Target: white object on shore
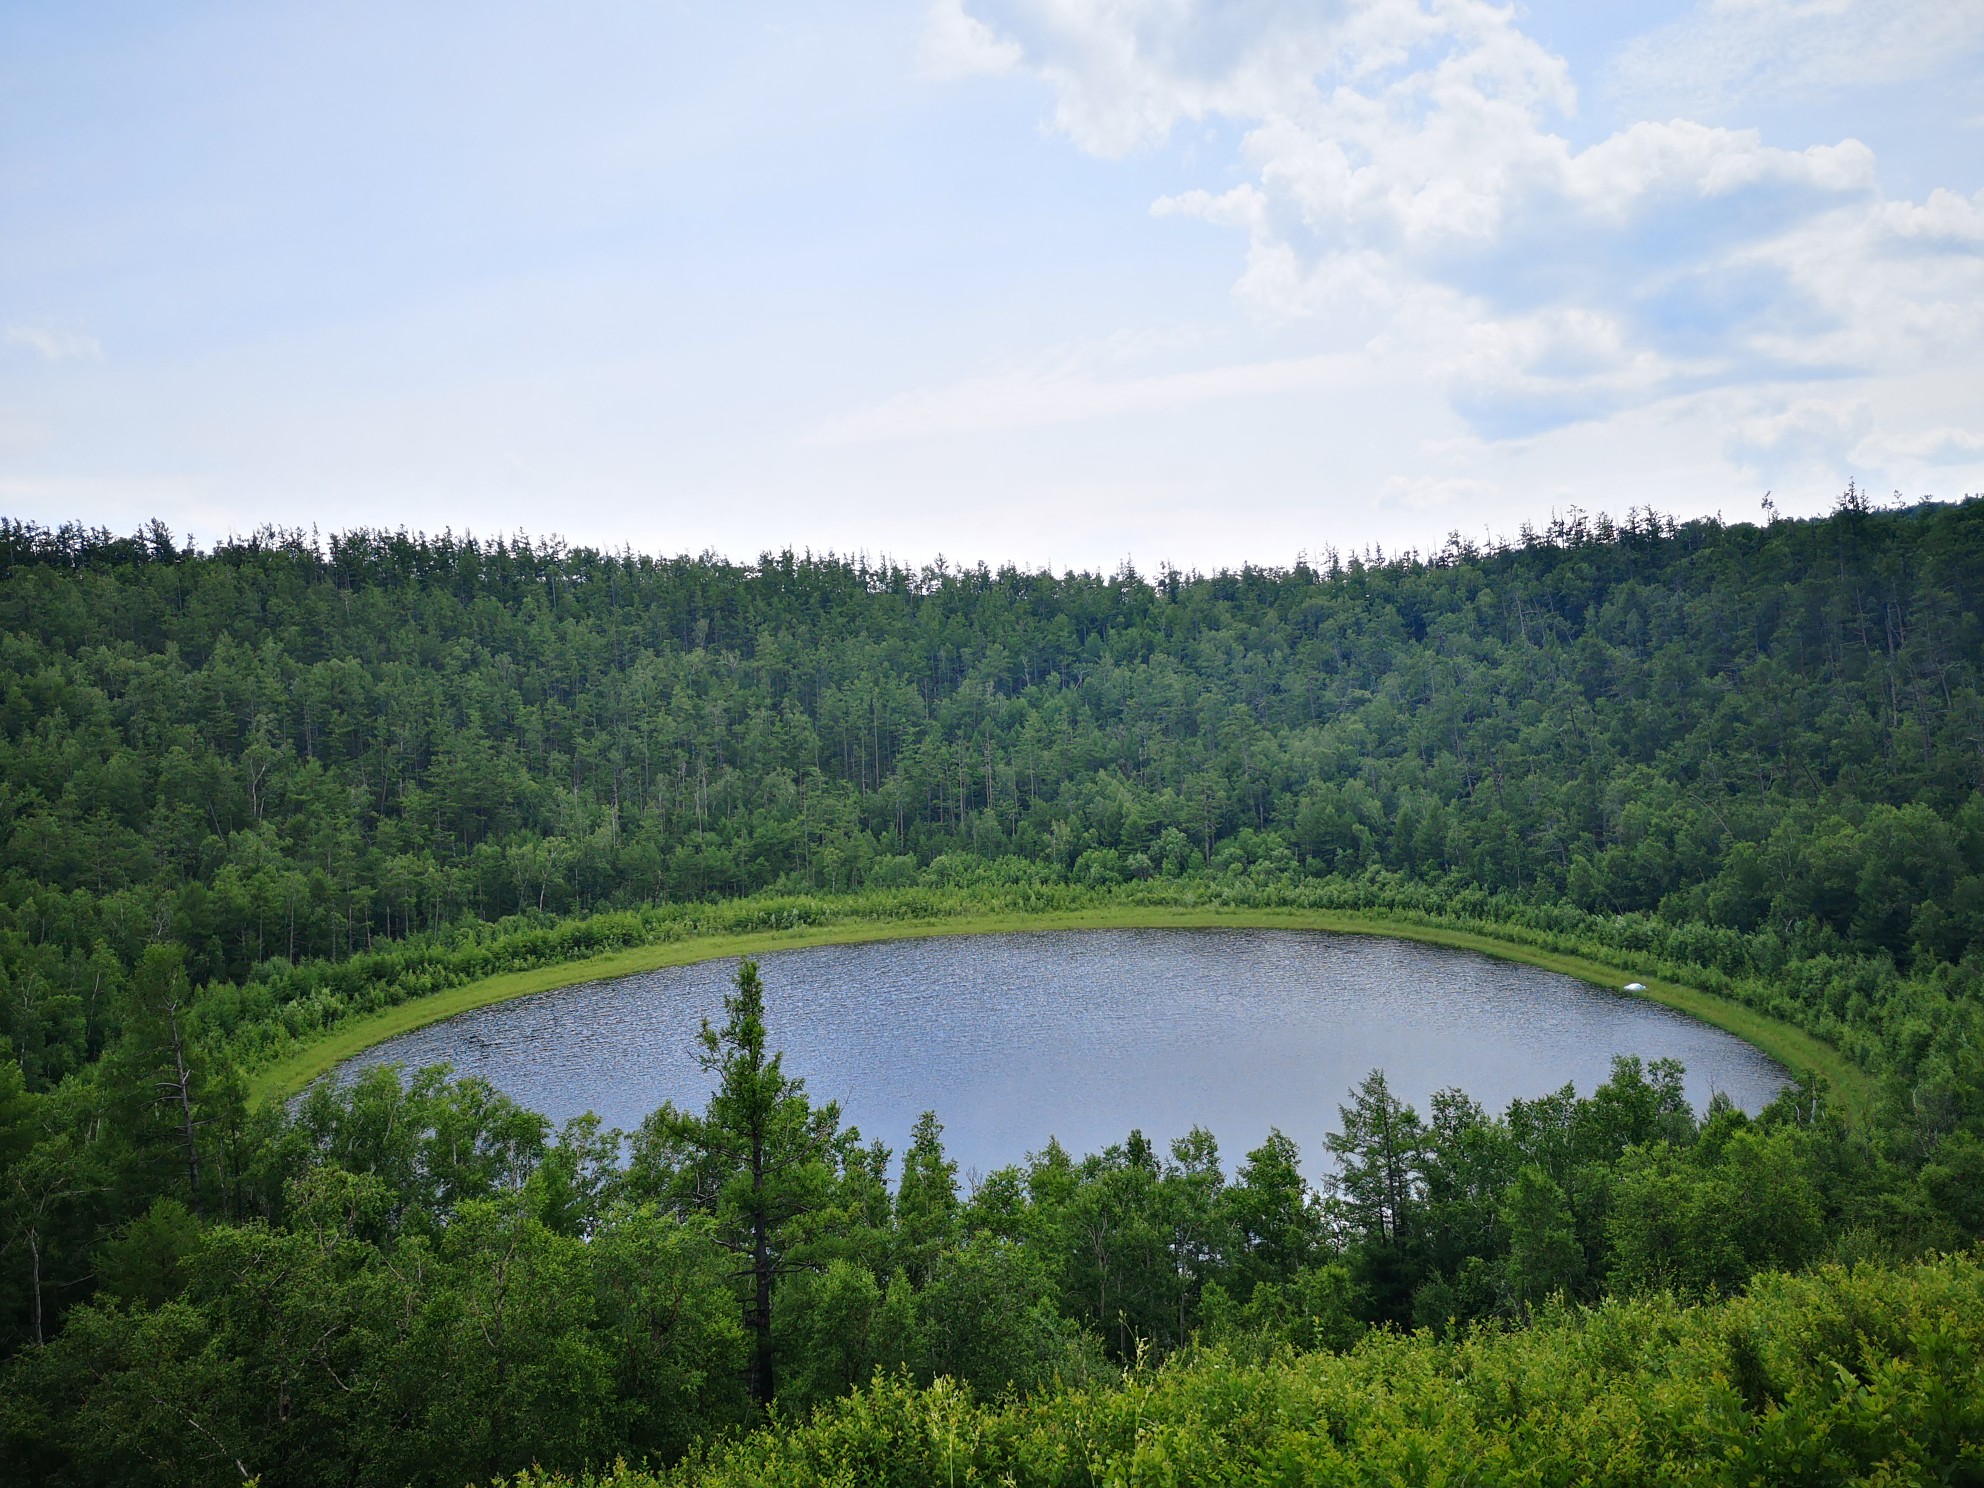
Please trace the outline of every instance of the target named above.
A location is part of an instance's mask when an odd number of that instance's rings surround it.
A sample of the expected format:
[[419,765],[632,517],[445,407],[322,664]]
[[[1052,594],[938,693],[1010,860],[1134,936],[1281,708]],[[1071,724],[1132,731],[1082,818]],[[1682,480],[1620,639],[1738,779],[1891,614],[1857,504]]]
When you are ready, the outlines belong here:
[[1645,984],[1636,981],[1625,984],[1623,990],[1630,992],[1642,992],[1647,990]]

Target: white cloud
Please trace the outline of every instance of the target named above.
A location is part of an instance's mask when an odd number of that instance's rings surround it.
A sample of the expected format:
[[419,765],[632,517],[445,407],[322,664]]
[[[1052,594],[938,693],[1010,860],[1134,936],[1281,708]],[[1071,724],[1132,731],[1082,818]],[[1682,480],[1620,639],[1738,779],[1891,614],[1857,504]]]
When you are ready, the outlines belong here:
[[936,0],[927,13],[918,51],[918,69],[927,79],[942,80],[978,75],[996,75],[1014,70],[1024,58],[1019,45],[999,39],[985,24],[966,13],[963,0]]
[[37,352],[47,361],[101,358],[101,344],[96,337],[47,327],[13,326],[6,331],[5,339],[8,344],[27,347]]
[[[1254,113],[1330,66],[1341,23],[1355,16],[1358,6],[1343,0],[1035,0],[994,0],[971,7],[997,36],[1017,48],[1024,64],[1050,82],[1056,94],[1055,126],[1092,153],[1111,158],[1163,140],[1178,122]],[[938,0],[942,8],[961,0]]]
[[1440,309],[1429,295],[1411,334],[1434,379],[1447,390],[1450,400],[1481,432],[1500,439],[1610,413],[1623,407],[1657,398],[1698,369],[1634,343],[1629,325],[1617,315],[1581,307],[1552,307],[1532,314],[1500,317],[1470,315],[1465,302],[1452,301]]
[[1947,189],[1939,188],[1932,192],[1924,203],[1893,202],[1884,204],[1880,217],[1882,227],[1899,238],[1962,249],[1984,245],[1984,191],[1967,198]]
[[1624,49],[1608,70],[1607,88],[1624,106],[1643,112],[1683,112],[1711,118],[1733,107],[1825,96],[1853,88],[1905,82],[1934,75],[1984,50],[1984,0],[1707,0],[1683,18],[1640,37]]
[[1822,488],[1828,480],[1837,485],[1852,477],[1871,489],[1892,487],[1918,493],[1968,488],[1984,474],[1984,422],[1970,415],[1975,381],[1934,373],[1863,379],[1824,393],[1787,387],[1718,391],[1695,401],[1698,422],[1722,425],[1724,455],[1738,471],[1780,492]]
[[1319,356],[1132,378],[1107,379],[1074,367],[993,376],[899,394],[871,408],[831,421],[815,432],[817,443],[858,444],[947,436],[982,434],[1172,409],[1216,400],[1342,386],[1359,374],[1360,364],[1345,356]]
[[1984,431],[1939,425],[1904,433],[1877,432],[1862,441],[1853,452],[1854,463],[1885,468],[1896,465],[1933,466],[1972,466],[1984,464]]
[[1596,216],[1618,222],[1648,202],[1664,199],[1727,199],[1749,189],[1772,186],[1822,194],[1869,192],[1876,184],[1873,153],[1856,139],[1794,151],[1765,146],[1758,132],[1714,128],[1682,119],[1665,122],[1640,121],[1565,161],[1561,193]]
[[1774,412],[1754,415],[1738,422],[1730,434],[1730,455],[1748,469],[1769,473],[1789,458],[1834,469],[1846,469],[1853,450],[1873,432],[1876,418],[1866,399],[1806,399],[1797,400]]
[[1731,270],[1759,267],[1785,279],[1784,304],[1811,307],[1806,317],[1791,316],[1759,327],[1752,342],[1759,354],[1786,367],[1900,373],[1926,367],[1974,365],[1984,334],[1984,203],[1937,191],[1925,204],[1882,202],[1866,210],[1823,213],[1731,259]]
[[[1984,201],[1940,190],[1921,203],[1884,200],[1872,151],[1851,137],[1792,149],[1765,143],[1759,132],[1676,118],[1640,120],[1580,150],[1559,131],[1579,106],[1567,65],[1521,30],[1519,11],[1469,0],[1333,0],[1317,5],[1201,0],[986,0],[974,13],[1054,91],[1054,125],[1084,149],[1108,157],[1163,141],[1177,124],[1216,117],[1241,126],[1242,181],[1181,191],[1154,202],[1157,215],[1199,219],[1246,235],[1246,261],[1234,293],[1268,320],[1313,321],[1335,346],[1416,359],[1481,433],[1508,438],[1702,388],[1963,358],[1984,327]],[[1892,69],[1929,54],[1891,6],[1867,0],[1722,0],[1699,23],[1768,66],[1764,41],[1793,24],[1851,31]],[[1943,48],[1967,45],[1984,0],[1962,0],[1929,26]]]

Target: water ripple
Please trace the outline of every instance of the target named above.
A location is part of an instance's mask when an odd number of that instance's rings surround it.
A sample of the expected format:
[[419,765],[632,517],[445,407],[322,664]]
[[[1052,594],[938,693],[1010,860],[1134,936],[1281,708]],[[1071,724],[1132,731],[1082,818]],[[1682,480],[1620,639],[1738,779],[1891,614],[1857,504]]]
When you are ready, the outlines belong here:
[[[1754,1112],[1784,1083],[1784,1071],[1752,1046],[1667,1008],[1549,972],[1476,954],[1373,937],[1267,930],[1140,930],[1030,933],[936,938],[775,952],[761,958],[771,1039],[816,1100],[839,1099],[848,1120],[899,1149],[919,1111],[936,1109],[961,1169],[987,1171],[1042,1147],[1051,1134],[1077,1154],[1120,1140],[1135,1126],[1162,1142],[1200,1124],[1216,1133],[1230,1168],[1275,1125],[1297,1141],[1312,1175],[1325,1167],[1321,1143],[1350,1087],[1376,1066],[1423,1112],[1433,1090],[1459,1085],[1491,1109],[1571,1083],[1588,1095],[1618,1053],[1682,1060],[1690,1099],[1699,1107],[1718,1089]],[[700,1106],[709,1082],[694,1060],[700,1019],[716,1018],[735,963],[713,962],[571,987],[474,1011],[378,1045],[342,1066],[340,1077],[389,1061],[416,1067],[446,1061],[558,1121],[591,1109],[610,1124],[629,1129],[664,1099]]]

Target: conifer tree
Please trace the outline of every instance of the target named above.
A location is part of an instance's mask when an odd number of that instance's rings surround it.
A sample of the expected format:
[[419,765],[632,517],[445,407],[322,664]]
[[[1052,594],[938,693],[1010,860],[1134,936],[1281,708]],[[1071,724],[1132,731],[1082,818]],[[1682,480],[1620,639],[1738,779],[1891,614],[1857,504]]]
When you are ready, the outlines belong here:
[[1411,1231],[1420,1194],[1423,1129],[1418,1113],[1392,1095],[1383,1070],[1373,1070],[1353,1091],[1351,1104],[1339,1107],[1343,1130],[1329,1135],[1326,1143],[1341,1165],[1337,1178],[1338,1199],[1347,1218],[1368,1240],[1402,1250]]
[[739,1259],[734,1275],[742,1293],[744,1325],[751,1344],[748,1384],[753,1403],[763,1409],[776,1393],[772,1312],[780,1281],[793,1270],[811,1263],[820,1221],[834,1203],[840,1112],[833,1102],[814,1108],[804,1091],[804,1081],[783,1071],[781,1054],[768,1051],[762,983],[754,960],[741,960],[721,1029],[703,1021],[701,1063],[719,1082],[701,1115],[665,1104],[645,1121],[635,1140],[629,1187],[683,1211],[713,1216],[716,1240]]
[[959,1207],[955,1162],[946,1157],[942,1142],[943,1126],[933,1111],[924,1111],[913,1128],[911,1146],[905,1151],[896,1205],[898,1239],[902,1263],[912,1282],[921,1287],[927,1279],[933,1259],[954,1237]]

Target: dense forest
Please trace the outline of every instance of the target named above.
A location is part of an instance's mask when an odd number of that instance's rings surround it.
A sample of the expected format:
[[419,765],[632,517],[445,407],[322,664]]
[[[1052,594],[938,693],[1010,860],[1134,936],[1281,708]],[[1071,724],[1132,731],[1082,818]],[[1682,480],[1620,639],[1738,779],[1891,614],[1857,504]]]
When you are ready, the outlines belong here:
[[[1597,1483],[1689,1485],[1976,1482],[1984,1407],[1976,1387],[1984,1296],[1975,1259],[1907,1269],[1763,1278],[1738,1302],[1680,1307],[1661,1295],[1541,1315],[1523,1331],[1485,1330],[1450,1341],[1378,1332],[1350,1352],[1261,1355],[1220,1346],[1163,1370],[1138,1370],[1111,1388],[1070,1388],[1020,1401],[989,1401],[943,1384],[921,1390],[889,1376],[795,1428],[725,1442],[666,1478],[622,1465],[582,1480],[590,1488],[756,1488],[761,1485],[1014,1483],[1032,1485],[1263,1483],[1344,1485]],[[574,1480],[535,1472],[511,1480],[515,1488],[551,1488]]]
[[[59,1334],[19,1351],[5,1372],[0,1441],[28,1480],[53,1483],[459,1484],[535,1466],[572,1473],[626,1458],[724,1482],[950,1481],[896,1417],[950,1421],[970,1462],[1011,1471],[1016,1450],[1031,1482],[1113,1482],[1067,1449],[1124,1408],[1113,1392],[1168,1359],[1152,1419],[1168,1419],[1179,1470],[1219,1457],[1223,1435],[1278,1432],[1246,1417],[1259,1400],[1179,1403],[1231,1369],[1256,1370],[1252,1393],[1307,1395],[1311,1383],[1276,1371],[1297,1357],[1347,1351],[1356,1362],[1328,1388],[1359,1393],[1389,1375],[1402,1402],[1361,1400],[1354,1444],[1375,1463],[1415,1448],[1405,1422],[1434,1413],[1451,1356],[1539,1315],[1556,1331],[1504,1358],[1505,1416],[1589,1412],[1608,1378],[1658,1375],[1665,1350],[1699,1376],[1654,1458],[1695,1455],[1691,1429],[1752,1442],[1751,1465],[1785,1461],[1785,1405],[1845,1416],[1843,1460],[1948,1465],[1984,1421],[1976,1311],[1976,1264],[1903,1274],[1869,1265],[1963,1245],[1980,1231],[1975,1171],[1905,1162],[1848,1129],[1807,1079],[1752,1119],[1719,1099],[1698,1117],[1681,1097],[1679,1067],[1624,1059],[1589,1098],[1566,1088],[1489,1115],[1460,1091],[1442,1091],[1422,1117],[1374,1072],[1349,1093],[1328,1146],[1338,1168],[1323,1193],[1304,1182],[1293,1143],[1276,1133],[1230,1168],[1202,1129],[1158,1147],[1142,1133],[1079,1160],[1054,1144],[963,1189],[933,1113],[913,1130],[899,1161],[809,1098],[774,1050],[756,968],[744,962],[722,1018],[703,1033],[716,1088],[702,1111],[664,1106],[624,1139],[584,1117],[556,1132],[477,1082],[375,1070],[344,1091],[320,1084],[291,1112],[252,1112],[206,1177],[173,1166],[188,1147],[154,1127],[154,1201],[96,1243],[92,1301],[68,1308]],[[1730,1327],[1689,1313],[1751,1280],[1818,1263],[1860,1263],[1816,1288],[1812,1306]],[[766,1413],[787,1424],[818,1408],[827,1454],[738,1436]],[[1353,1439],[1314,1424],[1267,1447],[1293,1462]],[[1635,1296],[1659,1305],[1568,1322],[1576,1305]],[[1787,1327],[1820,1332],[1830,1352],[1803,1358]],[[1454,1451],[1494,1423],[1453,1419]],[[1411,1327],[1419,1340],[1404,1357],[1386,1350]],[[835,1402],[875,1382],[850,1417]]]
[[[1880,510],[1851,488],[1828,519],[1758,525],[1571,517],[1503,544],[1216,574],[1042,574],[773,555],[749,566],[470,538],[268,532],[198,551],[157,525],[133,538],[0,522],[0,1466],[47,1483],[442,1483],[633,1462],[708,1481],[824,1480],[872,1450],[873,1475],[936,1481],[901,1421],[926,1420],[986,1480],[1101,1483],[1138,1460],[1145,1407],[1185,1477],[1205,1443],[1241,1439],[1313,1477],[1328,1454],[1432,1451],[1411,1433],[1443,1379],[1485,1380],[1442,1451],[1478,1432],[1656,1432],[1605,1392],[1671,1354],[1677,1421],[1791,1452],[1795,1412],[1839,1415],[1840,1472],[1970,1465],[1979,1415],[1974,1262],[1913,1262],[1984,1237],[1984,502]],[[1344,1097],[1321,1190],[1282,1137],[1233,1160],[1205,1132],[1136,1134],[1098,1155],[1048,1149],[961,1186],[934,1112],[913,1133],[854,1133],[780,1064],[753,967],[705,1033],[716,1092],[702,1111],[665,1107],[630,1135],[547,1123],[472,1081],[382,1075],[281,1108],[248,1099],[248,1073],[348,1016],[486,973],[719,927],[957,907],[1132,901],[1361,907],[1634,958],[1791,1022],[1842,1049],[1879,1087],[1856,1120],[1810,1076],[1760,1114],[1687,1108],[1674,1068],[1622,1061],[1597,1092],[1551,1091],[1492,1113],[1452,1090],[1415,1112],[1376,1073]],[[1257,1412],[1308,1424],[1264,1445]]]
[[[114,1031],[116,995],[148,944],[180,945],[192,986],[284,981],[286,968],[495,920],[674,904],[766,890],[800,893],[960,881],[984,861],[1089,887],[1196,878],[1259,886],[1376,875],[1707,929],[1692,959],[1713,963],[1749,935],[1767,960],[1856,959],[1915,971],[1958,965],[1984,932],[1984,719],[1977,596],[1984,591],[1984,502],[1882,512],[1851,490],[1830,520],[1750,525],[1572,518],[1485,552],[1456,541],[1428,559],[1337,558],[1282,571],[1144,577],[900,568],[784,554],[749,566],[567,550],[555,543],[269,532],[196,553],[157,527],[137,538],[0,524],[0,958],[9,986],[4,1028],[33,1090],[100,1055]],[[1806,993],[1835,1039],[1876,992]]]

